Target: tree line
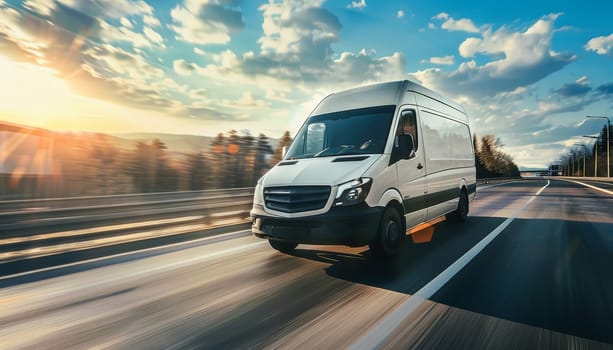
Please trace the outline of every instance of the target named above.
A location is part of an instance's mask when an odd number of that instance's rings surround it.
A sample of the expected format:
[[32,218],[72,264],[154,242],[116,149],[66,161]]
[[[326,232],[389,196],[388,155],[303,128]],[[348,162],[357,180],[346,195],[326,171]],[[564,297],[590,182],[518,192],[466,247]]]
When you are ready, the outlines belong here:
[[485,135],[478,139],[477,135],[473,133],[473,143],[475,151],[475,159],[477,178],[510,177],[519,177],[520,173],[518,167],[514,162],[512,157],[506,153],[502,151],[503,144],[500,139],[490,134]]
[[210,144],[208,149],[185,155],[182,159],[170,156],[164,143],[157,138],[150,143],[139,142],[129,158],[126,170],[132,179],[135,192],[153,192],[183,190],[197,190],[225,188],[253,187],[261,176],[281,159],[281,149],[292,142],[289,131],[284,133],[275,149],[271,146],[268,137],[261,132],[256,138],[247,132],[242,134],[235,130],[231,130],[226,133],[219,133]]

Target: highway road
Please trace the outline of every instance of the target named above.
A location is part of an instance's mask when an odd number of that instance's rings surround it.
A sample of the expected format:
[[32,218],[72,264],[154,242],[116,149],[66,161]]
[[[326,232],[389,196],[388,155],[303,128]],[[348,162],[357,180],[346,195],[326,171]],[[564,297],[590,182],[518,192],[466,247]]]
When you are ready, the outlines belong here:
[[[195,236],[188,240],[169,242],[152,247],[136,246],[127,251],[109,251],[91,257],[87,250],[68,264],[54,263],[34,269],[18,269],[0,260],[0,349],[95,349],[118,348],[130,349],[315,348],[413,348],[424,349],[445,348],[468,349],[497,348],[520,349],[613,349],[613,194],[607,184],[564,181],[557,179],[534,179],[479,187],[467,222],[456,226],[443,221],[428,229],[433,235],[423,243],[409,243],[395,260],[384,261],[370,260],[367,248],[300,246],[292,256],[279,253],[245,230]],[[168,232],[186,225],[180,221],[164,226]]]

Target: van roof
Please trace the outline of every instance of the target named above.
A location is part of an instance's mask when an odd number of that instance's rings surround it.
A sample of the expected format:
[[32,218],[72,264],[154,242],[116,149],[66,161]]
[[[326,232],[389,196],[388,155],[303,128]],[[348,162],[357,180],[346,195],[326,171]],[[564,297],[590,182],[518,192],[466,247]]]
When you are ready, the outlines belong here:
[[383,105],[416,104],[414,95],[404,93],[411,91],[428,97],[436,100],[466,115],[465,109],[459,104],[448,98],[437,93],[414,82],[407,80],[402,80],[362,86],[334,93],[323,99],[311,114],[315,115],[329,113],[337,111]]

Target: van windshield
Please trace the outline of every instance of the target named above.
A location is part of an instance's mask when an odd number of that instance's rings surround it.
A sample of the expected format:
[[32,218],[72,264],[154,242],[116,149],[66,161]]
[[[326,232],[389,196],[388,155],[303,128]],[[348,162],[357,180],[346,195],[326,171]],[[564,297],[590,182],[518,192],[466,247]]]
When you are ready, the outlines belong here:
[[381,154],[384,150],[396,106],[391,105],[350,110],[318,115],[310,117],[300,130],[289,150],[286,159],[293,159],[362,154]]

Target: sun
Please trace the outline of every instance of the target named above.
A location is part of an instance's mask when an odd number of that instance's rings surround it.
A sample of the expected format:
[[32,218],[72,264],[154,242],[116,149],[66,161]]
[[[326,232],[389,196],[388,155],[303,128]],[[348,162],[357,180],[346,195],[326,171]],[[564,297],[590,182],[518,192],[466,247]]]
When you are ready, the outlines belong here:
[[0,92],[0,118],[7,116],[18,118],[21,123],[43,127],[49,126],[53,119],[70,113],[74,95],[63,80],[59,79],[53,70],[39,65],[22,62],[14,62],[0,55],[0,75],[3,81]]
[[114,102],[81,95],[72,88],[68,81],[64,80],[52,69],[40,65],[23,62],[16,62],[0,55],[0,76],[2,80],[0,87],[0,121],[7,121],[19,124],[55,130],[74,131],[84,131],[110,133],[117,132],[156,132],[162,130],[174,130],[186,132],[202,128],[202,124],[194,120],[186,120],[155,111],[149,111],[121,105]]

